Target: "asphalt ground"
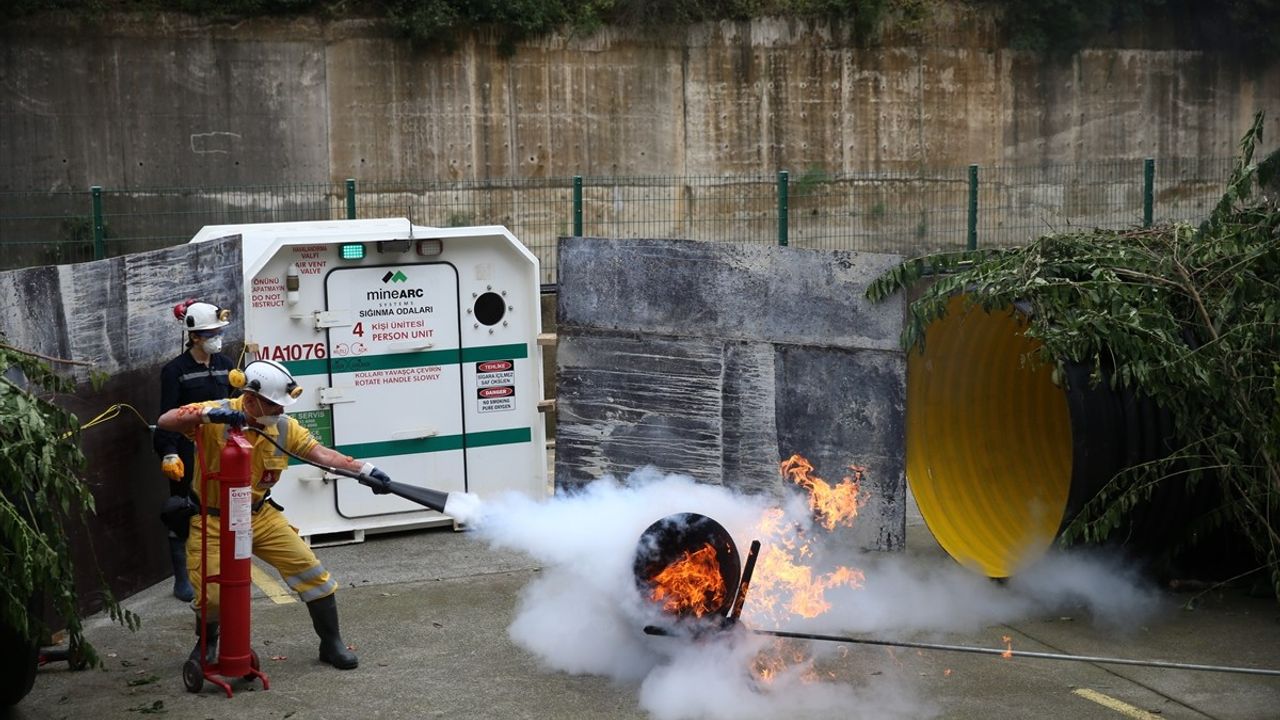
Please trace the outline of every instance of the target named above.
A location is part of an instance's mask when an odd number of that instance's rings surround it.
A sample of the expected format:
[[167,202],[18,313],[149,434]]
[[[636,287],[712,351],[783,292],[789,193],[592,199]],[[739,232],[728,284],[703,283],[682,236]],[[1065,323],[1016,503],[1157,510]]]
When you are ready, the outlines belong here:
[[[143,618],[143,628],[133,633],[101,617],[90,619],[87,635],[105,659],[105,667],[76,672],[57,662],[42,667],[32,693],[11,712],[19,719],[168,717],[173,718],[579,718],[597,720],[662,717],[850,718],[931,717],[995,720],[1006,718],[1139,718],[1251,720],[1280,717],[1280,677],[1273,677],[826,643],[796,643],[824,647],[815,665],[821,679],[807,695],[771,697],[769,687],[749,684],[725,706],[698,709],[697,687],[746,670],[708,662],[709,667],[686,668],[695,697],[653,697],[653,680],[620,681],[595,674],[573,674],[553,669],[513,640],[510,629],[523,593],[547,569],[523,553],[491,549],[474,533],[437,529],[368,537],[365,543],[316,549],[323,562],[343,583],[338,595],[344,637],[360,656],[360,668],[341,672],[317,661],[317,644],[305,607],[282,589],[273,570],[258,568],[252,593],[253,641],[271,685],[265,692],[256,682],[234,681],[232,699],[207,683],[198,694],[186,692],[180,670],[193,641],[192,613],[171,595],[167,581],[129,598],[124,604]],[[1160,593],[1158,613],[1145,625],[1118,632],[1060,612],[962,633],[933,634],[924,641],[991,648],[994,638],[1008,636],[1015,650],[1280,669],[1280,608],[1275,601],[1229,590],[1204,594],[1194,611],[1182,608],[1191,595]],[[907,556],[911,562],[945,562],[928,532],[914,515],[909,523]],[[797,702],[835,692],[835,702]],[[658,644],[683,641],[650,637]]]

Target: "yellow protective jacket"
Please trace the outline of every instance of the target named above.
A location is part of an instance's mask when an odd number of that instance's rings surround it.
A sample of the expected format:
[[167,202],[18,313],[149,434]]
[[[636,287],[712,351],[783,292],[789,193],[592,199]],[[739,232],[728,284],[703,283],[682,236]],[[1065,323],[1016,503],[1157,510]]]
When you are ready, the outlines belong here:
[[[199,425],[187,436],[197,443],[196,464],[193,480],[193,491],[205,500],[208,507],[217,508],[220,504],[220,493],[215,480],[210,481],[207,494],[204,487],[204,472],[215,473],[220,470],[220,455],[229,434],[230,426],[212,423]],[[244,436],[253,446],[250,464],[251,471],[252,501],[256,508],[277,481],[288,464],[289,458],[260,433],[247,429]],[[294,454],[304,456],[319,443],[313,435],[294,418],[283,415],[275,426],[260,429],[268,436]],[[209,401],[192,405],[197,408],[222,407],[243,412],[243,396],[228,400]]]

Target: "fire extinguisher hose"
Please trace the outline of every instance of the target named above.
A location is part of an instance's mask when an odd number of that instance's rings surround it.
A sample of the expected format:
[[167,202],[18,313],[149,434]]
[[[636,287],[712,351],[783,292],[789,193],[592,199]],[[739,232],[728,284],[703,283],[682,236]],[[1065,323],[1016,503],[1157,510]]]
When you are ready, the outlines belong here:
[[439,512],[444,512],[450,493],[393,481],[384,482],[358,472],[324,465],[296,455],[282,446],[272,437],[258,428],[245,426],[245,430],[255,432],[287,455],[302,463],[315,467],[327,473],[353,479],[366,486],[379,492],[384,491]]

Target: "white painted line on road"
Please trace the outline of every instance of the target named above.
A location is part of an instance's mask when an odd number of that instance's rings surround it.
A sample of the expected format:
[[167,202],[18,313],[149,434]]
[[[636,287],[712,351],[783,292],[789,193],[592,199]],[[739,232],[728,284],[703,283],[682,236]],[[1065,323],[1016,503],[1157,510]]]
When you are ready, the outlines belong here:
[[251,578],[253,583],[268,597],[277,604],[286,604],[296,602],[295,595],[272,577],[257,564],[253,563],[251,567]]
[[1160,720],[1160,716],[1138,708],[1099,692],[1086,688],[1078,688],[1072,692],[1076,695],[1113,710],[1127,717],[1137,720]]

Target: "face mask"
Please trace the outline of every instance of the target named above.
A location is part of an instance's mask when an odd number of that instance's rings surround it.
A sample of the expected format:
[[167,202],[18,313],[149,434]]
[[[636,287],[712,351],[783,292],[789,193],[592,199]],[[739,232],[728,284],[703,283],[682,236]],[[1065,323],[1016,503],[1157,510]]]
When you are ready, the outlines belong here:
[[223,341],[222,336],[220,335],[209,338],[203,340],[202,345],[204,351],[210,354],[218,353],[222,349]]
[[[280,419],[282,415],[276,414],[272,415],[259,415],[254,417],[255,421],[265,427],[270,427],[275,425]],[[255,399],[258,413],[262,411],[262,404]]]

